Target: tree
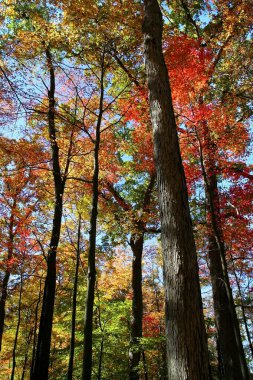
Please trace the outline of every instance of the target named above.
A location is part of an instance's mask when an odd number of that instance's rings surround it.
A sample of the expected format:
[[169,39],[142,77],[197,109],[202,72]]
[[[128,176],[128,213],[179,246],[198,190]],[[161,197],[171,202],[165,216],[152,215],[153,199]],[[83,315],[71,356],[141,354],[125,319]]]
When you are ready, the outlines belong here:
[[5,321],[6,307],[5,307],[8,294],[8,287],[10,276],[19,262],[20,258],[18,253],[22,242],[22,233],[28,230],[28,226],[31,221],[37,205],[40,195],[36,188],[38,178],[38,174],[30,169],[30,165],[36,164],[36,154],[42,154],[39,146],[32,146],[24,140],[18,141],[1,138],[0,144],[0,148],[4,158],[2,161],[3,177],[1,187],[1,211],[3,239],[3,243],[1,247],[2,251],[7,251],[7,258],[3,259],[2,269],[4,273],[1,286],[0,311],[0,350],[1,348]]
[[[231,164],[227,156],[226,150],[231,149],[241,151],[242,147],[240,142],[233,141],[233,148],[231,142],[233,140],[232,131],[226,127],[236,123],[247,141],[247,133],[244,126],[236,120],[234,112],[220,101],[210,98],[209,87],[214,68],[213,62],[217,65],[217,56],[212,57],[213,53],[199,42],[182,35],[174,39],[173,45],[178,47],[177,52],[171,47],[167,51],[168,56],[167,61],[173,80],[174,90],[173,97],[184,126],[188,127],[188,132],[195,136],[196,141],[191,140],[193,147],[197,144],[198,151],[194,153],[186,146],[188,152],[198,158],[201,171],[197,170],[193,173],[202,174],[206,199],[206,221],[208,240],[208,259],[212,284],[215,315],[218,334],[221,363],[226,378],[247,378],[247,369],[233,297],[228,275],[224,238],[223,237],[220,198],[218,186],[218,176],[222,171],[218,166],[223,165],[228,168]],[[224,140],[224,134],[229,135],[230,140]],[[182,53],[186,59],[181,61]],[[179,73],[181,81],[178,85]]]
[[194,241],[188,202],[185,178],[180,153],[167,69],[164,60],[162,49],[162,16],[157,0],[145,0],[144,5],[145,14],[143,27],[144,39],[144,51],[149,94],[150,111],[154,137],[154,151],[157,176],[161,222],[163,255],[164,259],[164,272],[166,295],[166,325],[168,372],[168,379],[186,378],[209,379],[207,346],[205,332],[201,301],[196,251]]

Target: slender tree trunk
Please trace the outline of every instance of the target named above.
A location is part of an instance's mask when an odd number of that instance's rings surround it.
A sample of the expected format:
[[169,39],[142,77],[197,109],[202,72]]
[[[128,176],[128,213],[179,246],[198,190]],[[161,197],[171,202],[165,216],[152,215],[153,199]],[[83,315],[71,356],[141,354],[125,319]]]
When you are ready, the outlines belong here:
[[89,241],[88,264],[88,268],[87,291],[85,308],[84,329],[84,343],[83,366],[82,380],[90,380],[92,373],[92,341],[93,319],[93,312],[96,277],[96,245],[97,225],[98,203],[98,197],[99,191],[98,187],[99,183],[99,158],[100,138],[100,134],[103,112],[104,86],[104,52],[103,54],[101,64],[100,96],[99,113],[96,128],[96,138],[94,150],[94,168],[92,186],[93,195],[92,202],[92,207],[90,223]]
[[97,378],[98,380],[102,379],[102,365],[103,361],[104,345],[104,326],[102,325],[101,316],[100,297],[98,289],[98,283],[96,283],[97,296],[98,300],[98,304],[97,308],[98,312],[98,321],[100,329],[102,334],[102,338],[100,344],[100,348],[98,364],[98,373]]
[[[164,380],[166,377],[166,355],[165,346],[163,342],[159,344],[158,349],[158,359],[157,361],[158,375],[157,375],[159,380]],[[159,314],[161,310],[160,305],[161,299],[159,289],[155,281],[154,271],[154,267],[152,265],[152,284],[155,301],[156,310]],[[159,328],[159,334],[161,338],[164,335],[162,326],[160,323]]]
[[33,334],[33,342],[32,357],[30,371],[30,378],[32,375],[32,373],[34,369],[35,360],[36,350],[37,332],[38,315],[40,300],[41,302],[41,291],[42,279],[40,279],[40,283],[38,299],[36,304],[35,311],[35,316]]
[[30,380],[47,380],[48,376],[50,349],[54,307],[56,282],[56,257],[60,236],[62,216],[63,192],[64,194],[65,179],[62,181],[59,158],[59,149],[56,138],[55,117],[55,76],[51,53],[47,47],[46,52],[47,63],[50,76],[50,87],[48,91],[49,110],[48,113],[48,127],[49,137],[51,145],[54,183],[55,197],[54,214],[50,245],[47,258],[47,270],[42,305],[42,309],[39,328],[37,347],[33,372]]
[[148,84],[151,119],[153,127],[155,161],[158,181],[159,203],[161,218],[161,233],[164,264],[164,276],[166,300],[166,328],[168,376],[168,380],[204,380],[209,379],[208,353],[199,282],[197,258],[189,209],[185,177],[179,149],[179,145],[167,70],[164,60],[162,49],[162,16],[157,0],[144,0],[145,17],[143,27],[146,71]]
[[75,338],[76,316],[76,308],[78,280],[79,263],[80,257],[80,250],[81,228],[81,217],[79,214],[78,231],[77,241],[76,258],[75,274],[74,281],[73,293],[72,308],[72,312],[71,333],[70,352],[67,378],[68,380],[72,380],[73,372],[74,353],[75,351]]
[[2,344],[2,340],[4,328],[5,316],[5,307],[7,298],[8,290],[8,284],[10,275],[10,271],[8,270],[6,270],[3,280],[2,285],[2,289],[0,303],[0,350],[1,352]]
[[129,357],[129,367],[130,365],[129,379],[134,380],[139,380],[139,362],[140,364],[142,350],[140,340],[142,337],[142,330],[143,308],[142,285],[142,257],[143,251],[144,233],[140,232],[139,234],[137,233],[132,234],[130,241],[130,245],[133,253],[132,266],[132,288],[133,292],[132,307],[131,334],[131,339]]
[[249,329],[245,312],[245,306],[241,289],[240,282],[237,275],[235,266],[231,256],[231,258],[232,264],[234,277],[235,277],[239,295],[240,297],[242,316],[245,330],[247,338],[249,345],[250,350],[252,359],[253,359],[253,347],[252,343]]
[[9,262],[13,256],[13,251],[14,235],[13,231],[14,225],[14,214],[16,207],[16,201],[14,198],[14,201],[10,217],[9,230],[9,242],[8,247],[7,266],[6,271],[3,279],[1,292],[0,305],[0,351],[1,353],[2,344],[2,340],[4,328],[5,316],[5,307],[8,294],[8,284],[11,272],[10,273]]
[[23,275],[22,270],[21,268],[20,286],[19,296],[18,311],[18,318],[15,336],[13,349],[12,360],[13,362],[12,367],[11,380],[14,380],[15,371],[16,367],[16,353],[18,338],[19,331],[21,319],[21,304],[22,300],[23,282]]
[[[143,359],[144,373],[145,380],[147,377],[147,369],[144,352],[140,341],[142,337],[143,304],[142,287],[142,262],[145,227],[145,222],[136,220],[134,225],[135,231],[130,238],[130,245],[133,253],[132,266],[132,276],[131,280],[133,293],[132,306],[131,335],[129,358],[129,365],[130,369],[129,374],[129,379],[134,380],[139,380],[139,374],[141,357]],[[142,208],[143,212],[150,213],[150,208],[151,198],[155,182],[155,174],[151,174],[150,180],[144,195]]]
[[29,347],[32,339],[33,333],[33,327],[31,327],[28,334],[26,344],[26,349],[24,359],[23,368],[22,373],[21,380],[24,380],[25,378],[27,365],[29,353]]
[[100,380],[102,379],[102,367],[103,357],[104,341],[104,336],[103,334],[100,345],[99,361],[98,374],[97,379]]
[[142,350],[143,367],[144,371],[144,380],[148,380],[148,369],[147,365],[146,356],[144,350]]
[[203,127],[204,145],[207,153],[205,155],[198,133],[197,137],[199,141],[200,151],[200,157],[205,188],[207,212],[208,239],[209,245],[208,253],[213,295],[215,317],[220,351],[220,355],[222,362],[221,366],[224,370],[224,377],[228,380],[247,380],[249,377],[241,336],[228,274],[223,237],[222,228],[220,224],[220,219],[219,192],[217,182],[215,158],[215,147],[211,140],[207,124],[205,121],[202,126]]

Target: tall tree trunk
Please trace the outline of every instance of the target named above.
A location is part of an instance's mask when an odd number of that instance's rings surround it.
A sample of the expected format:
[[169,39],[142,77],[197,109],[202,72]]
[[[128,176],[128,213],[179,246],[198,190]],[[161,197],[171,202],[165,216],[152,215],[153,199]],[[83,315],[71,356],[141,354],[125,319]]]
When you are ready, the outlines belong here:
[[12,367],[11,380],[14,380],[15,371],[16,367],[16,353],[18,338],[19,331],[21,319],[21,304],[22,300],[23,282],[23,277],[22,268],[21,268],[20,287],[19,295],[18,312],[18,318],[16,330],[15,335],[14,343],[13,347],[12,360],[13,362]]
[[197,258],[189,209],[185,177],[179,149],[179,145],[170,89],[168,74],[162,51],[162,16],[157,0],[144,0],[145,17],[143,26],[145,55],[151,117],[153,128],[155,161],[158,181],[159,203],[161,218],[161,233],[164,264],[164,276],[166,300],[166,324],[168,379],[173,380],[202,380],[209,379],[208,353],[199,282]]
[[102,368],[103,358],[104,342],[104,335],[102,335],[102,337],[100,345],[99,362],[98,370],[98,374],[97,379],[100,380],[102,379]]
[[80,250],[81,228],[81,217],[79,214],[78,229],[77,243],[76,256],[75,277],[74,278],[73,297],[72,304],[72,314],[71,329],[71,333],[70,352],[68,369],[67,378],[68,380],[72,380],[73,372],[74,353],[75,349],[75,338],[76,316],[76,308],[78,280],[79,263],[80,259]]
[[[129,359],[129,365],[130,369],[129,374],[129,379],[134,380],[139,380],[140,361],[142,357],[143,360],[144,374],[145,379],[147,379],[147,367],[145,359],[145,355],[140,340],[142,336],[143,302],[142,289],[142,262],[144,239],[145,230],[146,226],[144,221],[139,220],[135,220],[134,226],[135,232],[131,234],[130,241],[130,245],[133,253],[132,266],[132,276],[131,280],[133,293],[132,304],[131,336]],[[142,211],[146,213],[150,212],[151,197],[155,183],[155,174],[152,172],[143,200]],[[125,209],[129,208],[126,202],[125,204]],[[113,195],[117,198],[115,191]]]
[[25,380],[26,376],[27,365],[29,354],[29,349],[30,345],[33,335],[33,328],[32,326],[29,330],[29,331],[26,342],[25,356],[24,357],[23,368],[22,373],[21,380]]
[[10,275],[10,271],[7,269],[4,276],[2,283],[1,295],[0,304],[0,350],[1,352],[2,344],[2,339],[4,330],[5,316],[6,312],[5,311],[5,307],[7,298],[8,290],[8,284]]
[[202,126],[203,128],[203,138],[206,155],[197,133],[200,149],[200,157],[205,188],[207,213],[208,239],[209,245],[208,254],[213,295],[215,319],[217,329],[221,361],[225,379],[230,380],[247,380],[249,377],[241,336],[228,274],[223,237],[221,222],[219,200],[219,193],[216,174],[217,170],[214,157],[216,149],[211,139],[207,124],[205,121]]
[[241,290],[240,281],[238,278],[236,271],[236,270],[232,257],[231,258],[232,264],[234,277],[235,277],[239,295],[241,304],[241,308],[243,321],[246,334],[249,345],[249,348],[251,353],[252,361],[253,359],[253,346],[250,334],[249,328],[245,311],[245,306],[243,298],[243,295]]
[[130,350],[129,355],[129,367],[130,365],[129,379],[134,380],[139,380],[139,362],[140,364],[142,350],[140,340],[142,337],[142,330],[143,308],[142,285],[142,256],[143,252],[144,232],[136,233],[131,235],[130,241],[130,245],[133,253],[132,266],[132,288],[133,292],[132,307],[131,334]]
[[32,358],[31,363],[30,372],[30,376],[31,378],[34,368],[36,351],[37,333],[38,314],[39,309],[39,305],[41,301],[41,297],[42,279],[40,279],[39,293],[37,302],[36,303],[34,320],[33,339]]
[[54,307],[56,282],[56,257],[60,236],[62,216],[63,194],[64,193],[65,177],[63,181],[61,174],[59,158],[59,149],[56,138],[55,117],[55,76],[52,58],[49,48],[47,48],[46,51],[47,64],[50,76],[50,87],[48,91],[48,100],[49,104],[48,117],[48,127],[49,137],[51,145],[54,183],[55,197],[54,214],[50,245],[47,258],[47,270],[42,305],[42,309],[39,328],[37,348],[36,353],[34,367],[31,380],[47,380],[48,376],[50,348]]
[[100,134],[103,112],[104,86],[104,52],[101,61],[100,96],[99,112],[96,127],[96,137],[94,151],[94,168],[92,186],[93,197],[92,198],[92,207],[90,223],[89,241],[88,264],[88,268],[87,289],[85,309],[84,328],[84,341],[83,364],[82,380],[90,380],[92,373],[92,341],[93,319],[93,312],[96,277],[96,247],[97,225],[98,203],[98,197],[99,191],[98,187],[99,183],[99,158],[100,138]]
[[148,380],[148,369],[147,365],[146,356],[144,350],[142,350],[142,358],[143,362],[144,376],[144,380]]
[[9,266],[9,261],[12,259],[13,255],[14,231],[13,233],[14,225],[14,215],[16,207],[16,201],[14,198],[14,202],[12,208],[10,217],[9,230],[9,236],[8,251],[7,262],[7,266],[4,277],[2,283],[1,293],[0,304],[0,351],[1,353],[2,344],[2,340],[4,328],[5,317],[6,311],[5,313],[5,308],[8,292],[8,284],[11,272]]

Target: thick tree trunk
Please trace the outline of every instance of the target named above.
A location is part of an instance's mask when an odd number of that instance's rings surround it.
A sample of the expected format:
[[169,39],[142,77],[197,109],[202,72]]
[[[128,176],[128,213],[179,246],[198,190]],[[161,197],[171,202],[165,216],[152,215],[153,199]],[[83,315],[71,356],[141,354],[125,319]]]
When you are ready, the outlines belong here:
[[200,290],[198,272],[197,258],[189,209],[185,177],[180,155],[178,139],[167,70],[162,51],[162,16],[157,0],[145,0],[145,17],[143,26],[145,55],[151,117],[153,127],[155,159],[158,182],[159,202],[161,216],[162,246],[164,261],[164,276],[166,296],[166,323],[168,380],[204,380],[209,378],[208,354]]
[[130,241],[130,245],[133,253],[132,266],[132,288],[133,292],[132,307],[131,334],[130,350],[129,355],[129,367],[130,365],[129,379],[134,380],[139,380],[139,362],[140,364],[142,350],[140,340],[142,337],[142,328],[143,308],[142,285],[142,256],[143,252],[144,232],[140,232],[139,234],[137,233],[132,234]]
[[80,250],[81,228],[81,218],[79,214],[78,231],[77,241],[76,258],[75,274],[74,281],[73,293],[72,308],[72,314],[71,329],[71,333],[70,352],[68,369],[67,378],[68,380],[72,380],[73,372],[74,353],[75,351],[75,338],[76,316],[76,310],[77,298],[78,276],[79,267],[80,255]]
[[46,53],[48,69],[50,74],[50,87],[48,91],[49,110],[48,113],[48,127],[49,137],[51,145],[54,183],[55,193],[55,200],[53,224],[49,249],[47,259],[47,270],[42,305],[42,309],[39,328],[37,348],[36,353],[34,367],[31,377],[31,380],[47,380],[48,376],[50,349],[54,307],[56,282],[56,255],[60,237],[62,214],[62,208],[65,180],[62,181],[59,158],[59,148],[56,140],[55,117],[55,77],[51,54],[47,48]]
[[96,275],[96,247],[97,225],[98,203],[99,187],[98,189],[99,181],[99,158],[100,138],[100,134],[103,112],[104,86],[104,52],[101,62],[100,100],[99,111],[96,128],[96,137],[94,151],[94,168],[92,186],[93,195],[92,202],[92,207],[90,223],[89,241],[88,264],[88,270],[87,289],[85,309],[84,328],[84,341],[83,364],[82,380],[90,380],[92,375],[92,341],[93,319],[93,311],[95,291]]
[[215,158],[216,147],[212,142],[208,128],[207,123],[203,121],[202,128],[204,145],[204,149],[199,136],[197,133],[200,149],[200,157],[205,189],[207,213],[208,239],[209,245],[208,254],[213,295],[215,319],[217,329],[221,363],[224,373],[224,378],[228,380],[245,380],[249,378],[247,366],[237,317],[231,288],[228,274],[222,230],[221,223],[219,199],[219,192],[217,182]]

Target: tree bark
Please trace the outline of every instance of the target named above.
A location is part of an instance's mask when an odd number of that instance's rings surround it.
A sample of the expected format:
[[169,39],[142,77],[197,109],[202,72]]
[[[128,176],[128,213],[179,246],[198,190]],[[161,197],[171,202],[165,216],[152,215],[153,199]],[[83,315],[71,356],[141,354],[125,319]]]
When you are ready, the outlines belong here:
[[85,310],[84,327],[84,341],[83,364],[82,380],[90,380],[92,375],[92,341],[93,319],[93,312],[96,277],[96,247],[97,225],[98,203],[99,187],[98,189],[99,181],[99,158],[100,138],[100,134],[103,112],[104,86],[104,51],[103,53],[101,63],[100,94],[99,112],[96,127],[96,137],[94,151],[94,168],[92,184],[92,191],[93,195],[92,202],[92,207],[90,223],[89,241],[88,264],[88,268],[87,289]]
[[170,89],[168,74],[162,51],[162,16],[157,0],[144,0],[145,17],[143,27],[146,71],[149,91],[149,99],[154,138],[154,152],[158,183],[159,203],[161,218],[161,233],[164,264],[164,276],[166,300],[166,324],[168,380],[184,380],[189,379],[204,380],[209,378],[208,354],[198,274],[197,258],[189,209],[185,177],[179,149],[179,145]]
[[33,372],[32,371],[31,380],[47,380],[48,376],[50,349],[54,307],[56,280],[56,257],[60,236],[62,216],[63,195],[65,184],[65,178],[63,181],[61,174],[59,156],[59,149],[56,138],[55,117],[55,76],[52,58],[49,48],[47,48],[46,51],[47,64],[50,76],[50,87],[48,91],[48,104],[49,108],[48,113],[48,127],[49,137],[51,145],[54,183],[55,197],[54,213],[53,224],[50,242],[50,246],[47,258],[47,270],[42,305],[42,309],[39,328],[37,347]]
[[75,338],[76,316],[76,311],[77,297],[78,275],[79,268],[80,254],[80,250],[81,228],[81,217],[79,214],[78,231],[77,241],[76,256],[75,276],[74,279],[73,295],[72,306],[72,314],[71,329],[71,333],[70,352],[68,369],[67,378],[68,380],[72,380],[73,372],[74,353],[75,349]]
[[138,368],[141,359],[141,355],[142,351],[140,340],[142,337],[142,330],[143,308],[142,285],[142,260],[144,237],[144,231],[138,233],[132,233],[130,240],[130,245],[133,253],[132,266],[132,288],[133,292],[132,307],[131,334],[130,350],[129,355],[129,367],[130,365],[129,379],[134,380],[139,380],[139,372],[140,368]]

